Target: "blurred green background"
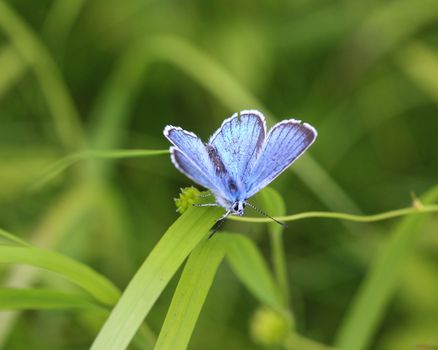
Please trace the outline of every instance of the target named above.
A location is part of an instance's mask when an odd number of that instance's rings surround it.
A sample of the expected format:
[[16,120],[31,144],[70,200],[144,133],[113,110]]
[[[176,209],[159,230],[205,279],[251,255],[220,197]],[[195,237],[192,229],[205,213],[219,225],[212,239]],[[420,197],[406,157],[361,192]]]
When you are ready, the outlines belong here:
[[[437,0],[349,1],[343,0],[239,1],[66,0],[0,1],[0,226],[39,246],[56,250],[85,262],[123,288],[167,228],[177,217],[173,199],[190,182],[173,167],[168,156],[119,160],[83,160],[39,188],[33,186],[48,166],[65,155],[85,149],[167,149],[168,145],[161,132],[167,123],[197,132],[204,140],[231,114],[242,109],[261,109],[271,123],[293,116],[315,125],[320,137],[307,155],[272,184],[284,197],[288,213],[317,210],[375,213],[411,205],[411,192],[420,195],[437,184],[438,164],[438,4]],[[394,231],[398,219],[369,225],[314,219],[291,223],[285,233],[285,239],[292,304],[299,333],[322,343],[333,344],[364,277]],[[421,344],[438,345],[438,243],[436,215],[429,215],[415,233],[415,243],[408,248],[392,299],[385,306],[368,349],[417,349]],[[191,341],[190,349],[263,349],[251,338],[248,324],[258,305],[227,268],[221,266]],[[87,349],[101,324],[84,312],[27,311],[18,316],[0,311],[0,348],[9,349]],[[2,285],[72,287],[52,274],[15,267],[1,270]],[[152,329],[158,333],[177,281],[175,277],[147,319]],[[227,227],[247,233],[269,255],[269,242],[263,225],[231,223]]]

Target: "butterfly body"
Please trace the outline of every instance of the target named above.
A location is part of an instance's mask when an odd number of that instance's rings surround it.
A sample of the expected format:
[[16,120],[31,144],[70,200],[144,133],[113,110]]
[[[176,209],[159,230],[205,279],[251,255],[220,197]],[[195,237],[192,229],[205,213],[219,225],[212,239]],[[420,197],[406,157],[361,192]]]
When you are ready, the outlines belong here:
[[170,148],[172,162],[177,169],[195,182],[211,191],[216,199],[216,203],[226,209],[225,216],[232,215],[243,216],[249,198],[266,186],[295,161],[314,141],[317,135],[316,130],[310,125],[294,119],[286,120],[278,123],[267,132],[265,118],[258,110],[246,110],[235,114],[223,122],[221,127],[212,135],[207,143],[203,143],[197,135],[181,128],[168,125],[164,130],[165,137],[173,144]]

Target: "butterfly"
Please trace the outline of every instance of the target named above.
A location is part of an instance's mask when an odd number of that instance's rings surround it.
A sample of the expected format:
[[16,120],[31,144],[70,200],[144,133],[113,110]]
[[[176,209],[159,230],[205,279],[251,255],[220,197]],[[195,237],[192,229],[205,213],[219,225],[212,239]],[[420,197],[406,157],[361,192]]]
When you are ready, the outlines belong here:
[[[231,215],[243,216],[246,204],[256,209],[247,200],[265,187],[284,171],[300,156],[304,153],[315,140],[317,136],[317,132],[315,128],[308,124],[295,119],[284,120],[276,124],[267,132],[266,122],[262,113],[256,110],[245,110],[234,114],[223,122],[220,128],[212,135],[207,143],[203,143],[199,137],[192,132],[168,124],[164,130],[164,136],[173,144],[170,148],[171,160],[175,167],[194,182],[211,191],[216,199],[216,203],[203,204],[209,206],[221,206],[225,208],[226,212],[219,221]],[[260,211],[263,215],[270,216]]]

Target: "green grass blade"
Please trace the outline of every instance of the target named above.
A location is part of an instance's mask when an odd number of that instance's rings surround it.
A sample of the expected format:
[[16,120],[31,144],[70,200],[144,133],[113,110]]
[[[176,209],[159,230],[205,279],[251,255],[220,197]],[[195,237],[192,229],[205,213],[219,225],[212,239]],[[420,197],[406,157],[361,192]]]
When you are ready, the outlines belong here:
[[208,207],[191,207],[170,227],[160,240],[132,279],[95,340],[91,349],[96,350],[118,350],[126,348],[140,325],[171,278],[197,244],[208,235],[210,228],[223,212],[222,208]]
[[51,47],[58,53],[62,50],[68,41],[68,37],[74,25],[77,18],[87,0],[55,0],[52,5],[47,15],[43,28],[43,35],[50,44]]
[[274,282],[272,275],[262,255],[252,240],[242,235],[236,234],[228,234],[221,232],[220,235],[225,242],[226,246],[226,258],[232,269],[238,278],[261,303],[268,305],[278,310],[282,310],[282,305],[280,293]]
[[328,208],[333,211],[348,211],[356,213],[361,213],[362,211],[359,207],[341,187],[341,186],[334,181],[330,175],[313,157],[306,155],[299,160],[291,168],[301,180],[319,199]]
[[[48,289],[42,289],[26,288],[22,289],[14,288],[0,288],[0,310],[70,310],[83,309],[93,311],[100,311],[108,315],[108,308],[101,304],[86,296]],[[134,340],[137,349],[152,349],[155,341],[155,336],[146,325],[143,325]]]
[[225,254],[223,242],[223,238],[222,233],[209,240],[201,242],[195,250],[191,253],[183,272],[174,295],[156,344],[155,350],[179,350],[186,349],[209,290],[212,284],[217,269]]
[[35,33],[6,1],[0,1],[0,27],[10,39],[12,45],[21,56],[33,69],[41,87],[42,92],[46,98],[53,120],[55,128],[61,140],[68,149],[72,150],[76,150],[84,145],[85,141],[79,116],[60,72],[52,58]]
[[[276,282],[281,292],[282,303],[284,307],[289,308],[289,286],[287,272],[287,266],[283,238],[283,227],[274,222],[270,222],[268,225],[271,246],[272,262],[275,274]],[[273,189],[268,187],[259,194],[264,204],[264,207],[267,213],[272,216],[283,216],[286,212],[286,207],[284,201],[278,192]]]
[[26,289],[0,288],[0,310],[26,310],[31,309],[36,310],[59,309],[92,309],[105,310],[103,306],[98,304],[86,296],[58,291],[45,289]]
[[101,303],[111,305],[115,304],[120,294],[118,290],[110,281],[87,266],[72,259],[57,253],[34,247],[22,247],[0,246],[0,264],[26,264],[52,271],[57,273],[68,279],[86,291]]
[[12,48],[6,46],[1,48],[0,53],[0,98],[2,97],[11,90],[24,74],[26,72],[27,66],[23,61],[16,51]]
[[428,95],[435,104],[438,104],[438,80],[437,76],[438,72],[438,53],[427,45],[420,43],[412,43],[402,50],[398,58],[399,65],[406,75],[408,75],[417,86]]
[[[364,349],[369,344],[377,329],[383,317],[387,306],[396,288],[399,277],[403,264],[409,254],[415,246],[419,224],[424,220],[424,216],[416,215],[407,217],[395,227],[387,244],[380,255],[375,262],[359,290],[355,299],[340,329],[336,343],[339,348],[345,350],[357,350]],[[429,191],[421,198],[421,202],[425,204],[435,202],[438,198],[438,186]]]
[[137,95],[144,77],[144,72],[150,63],[150,51],[143,48],[139,49],[135,43],[133,47],[125,51],[117,63],[115,68],[99,94],[92,109],[90,117],[91,123],[90,127],[92,134],[91,140],[93,148],[102,149],[106,149],[119,147],[121,135],[134,104],[134,100]]
[[0,238],[2,238],[12,243],[17,244],[21,246],[29,246],[29,244],[25,241],[10,233],[2,229],[0,229]]
[[[80,227],[79,222],[83,222],[84,218],[95,210],[98,196],[100,189],[93,185],[89,184],[85,185],[74,186],[64,192],[55,199],[51,205],[46,208],[43,216],[39,219],[40,223],[33,228],[29,238],[32,243],[46,248],[58,245],[64,237],[76,231]],[[8,274],[3,278],[3,284],[7,286],[19,286],[22,288],[29,288],[39,277],[42,271],[38,269],[24,269],[19,265],[10,267]],[[0,313],[0,348],[4,347],[8,337],[19,314],[18,312],[9,312],[7,313]]]
[[136,149],[132,150],[91,150],[83,151],[71,154],[61,159],[48,167],[39,177],[32,186],[32,189],[38,189],[70,166],[79,161],[89,159],[120,159],[140,157],[145,157],[158,155],[169,154],[169,150],[149,150]]

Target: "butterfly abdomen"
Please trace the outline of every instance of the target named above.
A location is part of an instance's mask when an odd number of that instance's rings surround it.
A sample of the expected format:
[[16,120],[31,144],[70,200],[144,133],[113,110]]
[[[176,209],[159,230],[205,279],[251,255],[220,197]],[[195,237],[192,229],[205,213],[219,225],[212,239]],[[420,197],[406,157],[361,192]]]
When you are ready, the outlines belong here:
[[229,173],[215,147],[209,144],[206,144],[207,151],[216,173],[222,180],[222,182],[227,191],[226,192],[233,197],[228,199],[233,200],[238,196],[239,190],[239,186]]

